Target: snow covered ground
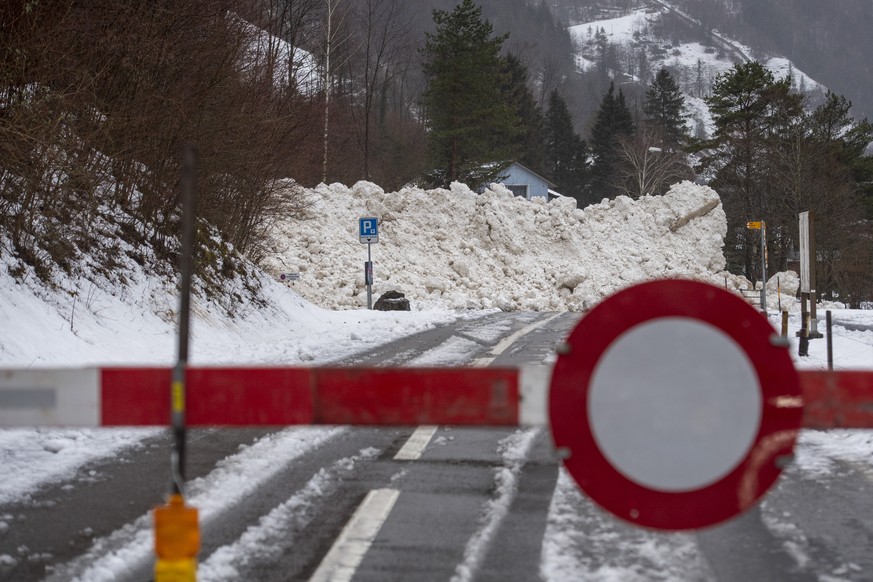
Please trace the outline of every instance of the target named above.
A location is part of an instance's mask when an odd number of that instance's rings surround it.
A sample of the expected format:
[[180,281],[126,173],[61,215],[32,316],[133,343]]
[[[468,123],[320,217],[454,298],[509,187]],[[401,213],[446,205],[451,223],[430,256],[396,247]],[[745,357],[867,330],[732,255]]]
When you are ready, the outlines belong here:
[[[413,189],[388,194],[370,183],[322,186],[310,194],[318,200],[308,221],[287,224],[278,236],[272,276],[261,275],[267,307],[241,303],[232,319],[207,303],[195,305],[191,354],[192,364],[280,364],[323,363],[454,319],[477,317],[488,309],[542,310],[582,310],[632,282],[664,276],[695,277],[737,290],[745,281],[723,273],[724,215],[713,190],[685,183],[664,196],[633,201],[624,197],[577,211],[564,200],[547,204],[521,200],[499,187],[477,196],[462,185],[431,192]],[[173,314],[177,305],[171,286],[155,282],[131,266],[130,287],[121,289],[84,281],[63,281],[62,287],[76,290],[77,296],[49,290],[33,282],[17,283],[8,274],[8,259],[0,257],[0,368],[80,366],[107,364],[172,364],[176,355]],[[40,486],[70,478],[80,466],[100,458],[113,458],[158,429],[4,429],[0,431],[0,504],[27,501]],[[304,454],[303,442],[332,437],[331,429],[291,429],[237,453],[191,489],[193,502],[205,513],[240,494],[239,476],[270,472],[262,460]],[[834,458],[873,464],[870,433],[862,431],[813,432],[800,438],[799,465],[803,471],[827,472]],[[873,369],[873,311],[854,311],[834,308],[835,336],[835,367]],[[374,249],[377,294],[395,288],[411,297],[414,311],[381,313],[361,309],[364,296],[361,269],[367,250],[356,238],[357,217],[379,216],[381,241]],[[564,480],[557,487],[541,568],[546,579],[562,579],[562,573],[581,565],[561,563],[560,547],[578,524],[561,522],[559,514],[575,494]],[[202,563],[202,579],[225,579],[232,557],[245,554],[247,539]],[[824,368],[825,340],[814,340],[808,358],[796,358],[800,368]],[[792,311],[792,331],[798,328],[792,275],[782,274],[783,306]],[[515,468],[530,441],[523,435],[507,441],[504,455]],[[97,580],[130,557],[114,553],[99,565],[103,574],[84,579]],[[302,274],[291,289],[275,280],[275,274],[288,271]],[[11,516],[0,514],[0,535],[13,526]],[[307,505],[307,491],[301,491],[294,507]],[[770,305],[776,305],[775,279],[771,283]],[[146,538],[133,552],[149,552]],[[18,559],[4,554],[0,566]],[[654,544],[645,534],[641,548]]]

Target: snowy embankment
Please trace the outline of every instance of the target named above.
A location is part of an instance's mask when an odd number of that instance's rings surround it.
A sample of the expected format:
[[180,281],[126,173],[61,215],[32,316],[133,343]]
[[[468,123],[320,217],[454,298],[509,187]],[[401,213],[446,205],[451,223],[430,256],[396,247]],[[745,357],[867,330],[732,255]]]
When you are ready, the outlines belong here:
[[[118,286],[100,278],[70,278],[56,272],[57,288],[49,289],[30,276],[18,283],[9,274],[9,256],[0,259],[0,367],[39,367],[106,365],[170,365],[176,360],[176,312],[178,301],[173,284],[145,274],[137,263],[127,259],[125,275],[129,285]],[[334,312],[312,305],[263,273],[253,270],[263,303],[246,299],[244,293],[237,293],[232,317],[222,308],[200,294],[192,299],[192,332],[190,360],[194,365],[221,364],[250,364],[289,365],[334,359],[459,318],[457,314],[437,309],[414,313],[388,313],[363,310]],[[229,294],[242,284],[239,277],[225,283]]]
[[405,293],[415,308],[439,305],[460,309],[555,310],[583,311],[619,289],[636,282],[662,277],[688,277],[724,285],[727,276],[730,287],[736,289],[746,281],[723,272],[725,261],[723,253],[726,219],[716,191],[687,181],[673,186],[665,196],[647,196],[635,201],[624,196],[578,210],[574,199],[562,197],[548,203],[517,198],[498,184],[478,195],[458,182],[449,189],[424,190],[410,187],[388,194],[372,183],[360,182],[351,188],[338,184],[320,187],[310,193],[314,201],[305,220],[285,223],[276,234],[274,255],[268,259],[268,267],[276,272],[300,272],[300,279],[291,286],[308,300],[328,308],[357,308],[367,305],[362,267],[368,252],[357,236],[358,218],[378,217],[380,242],[372,247],[374,266],[374,297],[391,289]]

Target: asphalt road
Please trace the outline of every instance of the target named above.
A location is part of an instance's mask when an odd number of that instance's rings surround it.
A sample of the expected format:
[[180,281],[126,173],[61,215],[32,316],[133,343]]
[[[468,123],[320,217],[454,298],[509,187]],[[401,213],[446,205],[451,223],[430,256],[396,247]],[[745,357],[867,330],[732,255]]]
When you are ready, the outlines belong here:
[[[251,580],[459,581],[598,580],[873,580],[873,475],[869,467],[840,461],[830,473],[810,475],[793,466],[761,505],[729,523],[697,533],[665,534],[638,529],[614,520],[582,496],[560,468],[546,429],[396,428],[340,428],[298,457],[271,459],[271,470],[253,492],[209,510],[209,519],[202,521],[202,579]],[[0,515],[11,526],[0,534],[0,555],[21,556],[14,568],[0,568],[0,580],[72,580],[83,574],[90,580],[151,580],[152,554],[123,549],[148,547],[148,510],[164,501],[167,489],[169,435],[161,433],[114,460],[83,467],[74,479],[42,489],[24,504],[0,506]],[[350,365],[514,365],[543,363],[576,322],[573,314],[497,313],[478,320],[463,321],[383,346],[343,362]],[[188,481],[210,476],[240,449],[285,434],[266,430],[191,430],[188,448]],[[423,444],[407,455],[410,440]],[[116,562],[100,562],[106,555],[117,556]],[[367,546],[356,545],[371,534]]]

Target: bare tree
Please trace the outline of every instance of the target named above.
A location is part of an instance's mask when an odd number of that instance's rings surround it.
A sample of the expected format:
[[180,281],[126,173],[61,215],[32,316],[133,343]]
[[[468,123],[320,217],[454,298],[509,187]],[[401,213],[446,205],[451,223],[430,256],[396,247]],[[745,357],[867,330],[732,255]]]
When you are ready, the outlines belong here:
[[[205,4],[192,0],[167,4],[97,0],[87,3],[66,0],[55,3],[31,3],[0,8],[7,46],[0,50],[0,229],[9,237],[14,255],[37,269],[40,276],[50,278],[51,264],[74,270],[76,257],[104,244],[97,227],[119,232],[136,247],[150,243],[157,261],[173,261],[178,209],[179,154],[184,143],[196,143],[201,153],[201,181],[198,187],[201,217],[243,252],[258,249],[265,231],[260,227],[272,214],[295,212],[294,192],[275,188],[276,179],[296,172],[294,151],[309,127],[317,128],[309,98],[284,90],[278,85],[269,59],[250,59],[264,33],[238,16],[244,0],[219,0]],[[118,253],[108,246],[100,258],[109,272]],[[216,258],[204,253],[202,259],[208,263]]]
[[[404,72],[399,65],[403,64],[403,57],[413,50],[410,36],[412,14],[407,9],[407,4],[399,0],[360,0],[359,5],[357,28],[361,35],[358,54],[360,58],[348,61],[350,65],[358,64],[361,70],[359,74],[363,88],[361,111],[356,124],[359,146],[363,156],[363,175],[368,181],[371,177],[371,159],[372,129],[374,122],[374,110],[377,99],[383,100],[387,98],[388,87],[392,84],[397,76]],[[384,123],[384,100],[380,109],[380,120]]]
[[614,178],[614,185],[621,193],[635,199],[645,195],[664,194],[673,183],[693,178],[693,173],[687,161],[687,156],[683,151],[660,147],[655,145],[662,143],[657,131],[650,126],[641,126],[634,135],[623,137],[618,141],[618,161]]
[[281,53],[277,51],[276,56],[279,65],[283,67],[288,87],[294,90],[300,90],[300,76],[308,76],[311,63],[307,62],[308,53],[304,50],[315,45],[313,35],[318,26],[323,0],[267,0],[259,23],[277,39],[287,44]]
[[[863,211],[849,169],[838,163],[830,143],[809,139],[805,125],[797,124],[792,135],[783,140],[783,147],[773,152],[767,159],[772,179],[764,185],[770,191],[771,211],[770,223],[768,223],[768,231],[778,233],[778,238],[768,242],[773,252],[770,253],[771,261],[777,261],[777,269],[787,268],[789,253],[799,245],[798,213],[812,210],[816,217],[816,245],[818,258],[818,288],[822,294],[829,294],[841,287],[841,277],[853,278],[867,251],[863,249],[865,244],[870,245],[869,237],[864,236]],[[858,254],[860,262],[850,258],[850,254]],[[770,229],[769,224],[782,227],[780,230]]]
[[[351,35],[346,29],[345,20],[349,12],[348,1],[342,8],[343,0],[324,0],[325,4],[322,40],[323,68],[322,72],[324,97],[322,182],[327,182],[328,170],[330,105],[334,70],[342,67],[344,63],[332,63],[332,56],[338,49],[348,41]],[[347,55],[343,60],[348,59]]]

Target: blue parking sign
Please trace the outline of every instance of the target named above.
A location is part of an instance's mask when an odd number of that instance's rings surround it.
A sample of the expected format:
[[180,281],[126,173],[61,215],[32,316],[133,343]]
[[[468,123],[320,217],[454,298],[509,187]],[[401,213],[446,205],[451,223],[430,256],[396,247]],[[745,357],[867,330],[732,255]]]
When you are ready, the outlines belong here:
[[361,243],[378,243],[378,219],[374,217],[359,218],[359,235]]

